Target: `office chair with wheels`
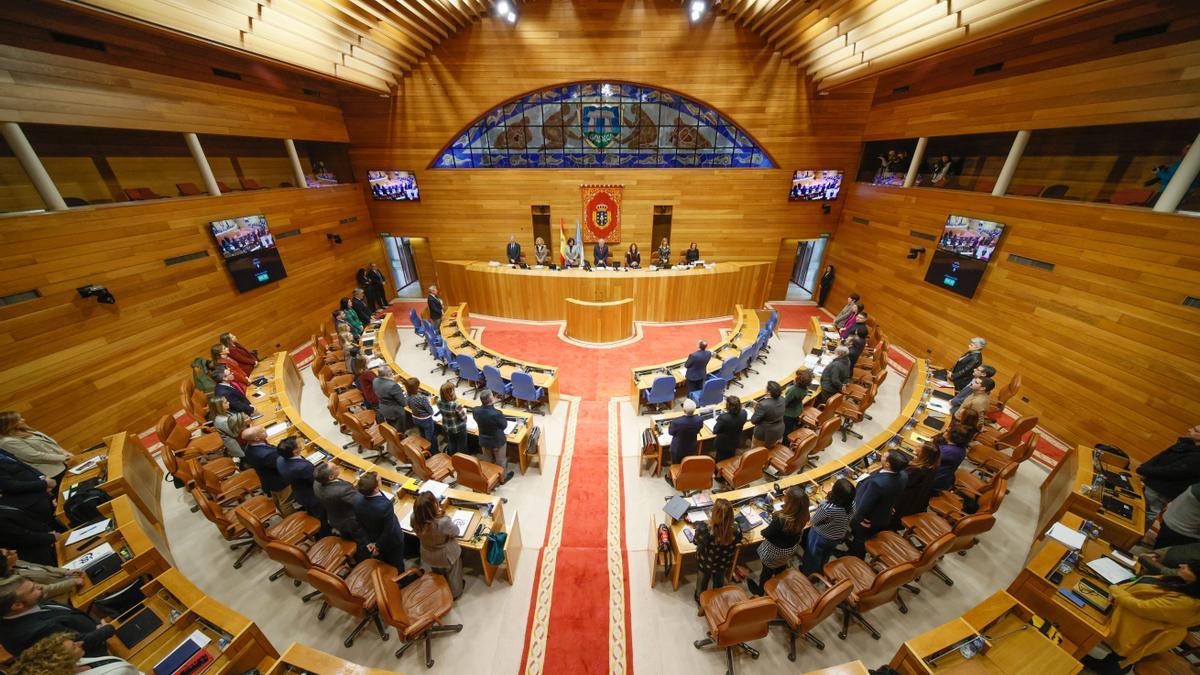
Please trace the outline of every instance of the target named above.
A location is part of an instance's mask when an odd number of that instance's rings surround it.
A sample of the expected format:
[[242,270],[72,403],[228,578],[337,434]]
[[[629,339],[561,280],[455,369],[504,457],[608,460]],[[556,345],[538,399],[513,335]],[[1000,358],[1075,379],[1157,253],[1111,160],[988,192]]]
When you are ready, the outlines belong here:
[[432,372],[441,369],[441,374],[444,375],[449,371],[457,372],[457,366],[454,355],[450,351],[446,344],[443,342],[435,346],[434,351],[434,356],[436,364],[435,368],[430,371]]
[[716,464],[713,458],[706,455],[694,455],[683,458],[683,462],[669,466],[672,485],[682,493],[707,490],[712,488]]
[[790,475],[808,466],[813,451],[817,444],[819,434],[805,429],[804,436],[791,443],[780,443],[770,449],[769,463],[780,476]]
[[329,607],[334,607],[361,620],[343,642],[346,647],[351,647],[359,634],[369,622],[373,622],[381,640],[387,642],[390,636],[379,618],[372,576],[378,568],[385,579],[393,580],[399,575],[395,568],[376,559],[368,559],[359,563],[343,578],[319,568],[310,568],[305,580],[323,595],[324,603],[318,615],[318,620],[323,620]]
[[896,602],[901,612],[906,614],[909,610],[899,595],[900,587],[911,582],[917,573],[915,567],[908,563],[877,572],[862,559],[852,556],[844,556],[828,562],[824,568],[825,576],[834,582],[848,580],[852,582],[854,589],[849,598],[842,604],[843,620],[838,636],[842,640],[846,639],[851,618],[859,623],[871,633],[873,639],[880,640],[881,634],[863,617],[864,613],[889,602]]
[[967,459],[981,469],[988,472],[998,472],[1004,470],[1011,462],[1018,465],[1031,458],[1040,440],[1040,434],[1035,431],[1029,433],[1025,440],[1015,447],[1011,455],[994,448],[982,445],[972,445],[967,450]]
[[253,493],[261,491],[261,483],[256,471],[249,469],[238,471],[231,459],[223,458],[201,465],[195,460],[186,460],[188,471],[192,476],[197,486],[211,499],[221,505],[242,501]]
[[[886,569],[910,563],[916,570],[914,581],[919,581],[924,574],[931,571],[948,585],[953,585],[953,581],[938,567],[939,560],[949,552],[955,541],[955,536],[949,531],[920,550],[906,539],[893,531],[882,531],[866,542],[866,551],[872,558]],[[911,585],[904,585],[904,589],[919,595],[920,589]]]
[[451,456],[451,463],[459,483],[468,488],[477,492],[490,493],[500,484],[503,478],[503,472],[500,466],[463,453],[457,453]]
[[739,359],[735,356],[723,361],[721,368],[715,373],[709,375],[707,379],[723,379],[726,383],[742,384],[734,382]]
[[652,383],[651,388],[642,392],[644,399],[639,407],[639,414],[642,414],[642,405],[652,405],[658,407],[665,403],[669,407],[674,405],[676,383],[675,378],[670,375],[664,375],[655,378]]
[[485,380],[484,375],[478,368],[474,358],[466,354],[458,354],[454,357],[457,364],[457,379],[456,386],[461,385],[464,380],[471,384],[475,393],[483,388]]
[[[314,542],[307,551],[296,546],[272,541],[265,547],[265,551],[272,560],[281,565],[281,570],[270,577],[273,582],[281,573],[291,577],[295,586],[299,587],[306,580],[310,569],[318,569],[334,574],[342,573],[348,566],[348,562],[356,549],[354,542],[331,535]],[[302,597],[302,602],[307,602],[321,593],[319,589]]]
[[858,423],[870,418],[866,411],[873,404],[877,391],[874,384],[859,401],[850,400],[849,397],[843,398],[837,412],[842,421],[840,429],[844,443],[848,434],[862,440],[863,436],[853,430],[853,426]]
[[761,639],[768,635],[770,622],[777,617],[777,609],[775,601],[768,597],[752,597],[740,586],[728,585],[721,588],[706,590],[700,596],[701,611],[705,617],[707,626],[706,637],[692,642],[695,648],[700,649],[708,645],[715,644],[726,651],[727,661],[727,674],[732,675],[734,671],[733,649],[738,648],[757,660],[759,652],[748,645],[746,641]]
[[266,524],[272,519],[279,515],[274,506],[268,511],[260,503],[252,505],[253,499],[234,509],[234,517],[252,537],[256,549],[265,549],[268,544],[275,541],[295,546],[314,537],[322,526],[319,520],[301,511],[294,512],[270,525]]
[[692,392],[688,394],[689,398],[695,402],[700,407],[719,404],[723,401],[727,380],[717,377],[710,377],[704,383],[701,390]]
[[405,458],[410,464],[413,475],[422,480],[435,480],[442,481],[448,478],[454,471],[452,459],[442,452],[428,457],[418,444],[411,441],[413,437],[409,437],[400,442]]
[[999,430],[991,428],[986,428],[978,433],[974,441],[980,445],[998,450],[1013,448],[1019,444],[1024,436],[1035,429],[1039,420],[1038,416],[1026,415],[1021,415],[1006,429]]
[[513,371],[511,378],[511,391],[513,398],[521,402],[527,403],[531,412],[536,412],[536,408],[540,405],[546,394],[545,388],[536,386],[531,376],[527,373],[520,371]]
[[[247,558],[256,550],[254,541],[243,524],[232,517],[233,509],[225,510],[217,503],[210,499],[200,489],[192,488],[192,496],[204,516],[217,527],[222,536],[230,545],[231,550],[244,549],[232,566],[236,569],[240,569]],[[276,512],[268,496],[258,495],[243,502],[236,507],[253,511],[260,520],[268,519]]]
[[770,458],[770,450],[765,447],[757,447],[749,450],[744,453],[717,463],[718,476],[733,489],[747,485],[757,479],[762,478],[763,470]]
[[365,458],[372,462],[390,457],[384,441],[376,423],[367,428],[354,414],[344,412],[339,415],[338,420],[348,431],[355,444],[359,447],[359,454],[364,454]]
[[[789,647],[788,660],[796,661],[796,638],[801,636],[822,651],[825,647],[824,642],[812,635],[811,631],[835,612],[841,604],[847,600],[853,591],[852,581],[844,580],[834,584],[819,575],[806,576],[795,568],[788,568],[766,582],[764,589],[768,597],[773,599],[783,620],[772,621],[770,625],[785,625],[789,630]],[[823,588],[818,588],[817,583],[821,584]]]
[[[397,629],[398,636],[403,644],[395,654],[398,659],[413,645],[423,641],[425,648],[425,666],[430,669],[433,665],[431,638],[434,633],[461,632],[463,624],[441,625],[440,621],[453,607],[452,594],[444,578],[436,573],[423,573],[418,569],[410,569],[397,578],[378,568],[370,573],[379,615],[383,622]],[[403,588],[398,585],[399,580],[413,576],[417,577]]]
[[496,396],[498,402],[501,402],[510,397],[512,393],[512,384],[504,381],[499,369],[491,365],[485,365],[482,370],[486,385],[486,388]]
[[824,407],[820,408],[813,406],[804,408],[800,418],[800,424],[806,427],[816,430],[822,428],[823,424],[828,420],[836,417],[841,407],[844,396],[840,393],[836,393],[826,399]]

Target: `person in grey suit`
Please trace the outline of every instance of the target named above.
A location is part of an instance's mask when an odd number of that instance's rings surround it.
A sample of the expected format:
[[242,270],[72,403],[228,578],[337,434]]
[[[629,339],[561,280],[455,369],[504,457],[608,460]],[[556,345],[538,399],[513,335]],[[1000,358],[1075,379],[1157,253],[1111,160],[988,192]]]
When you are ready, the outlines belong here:
[[834,324],[840,332],[846,321],[854,317],[858,310],[858,304],[860,300],[860,295],[856,293],[850,293],[847,303],[836,316],[834,320]]
[[356,516],[355,509],[363,497],[352,484],[340,478],[341,470],[337,464],[330,462],[323,462],[314,469],[313,491],[317,499],[324,508],[328,525],[340,536],[355,541],[359,547],[358,559],[365,559],[368,555],[366,548],[367,541],[363,529]]
[[398,431],[406,430],[407,426],[407,418],[405,410],[407,403],[407,395],[405,389],[394,379],[395,374],[389,366],[379,366],[377,377],[373,380],[372,385],[379,402],[378,414],[390,425]]
[[775,381],[769,381],[766,388],[768,396],[760,400],[756,405],[750,420],[754,426],[753,437],[755,444],[770,447],[779,443],[783,439],[785,425],[783,418],[784,408],[781,385]]
[[849,348],[844,345],[836,347],[834,353],[835,357],[825,368],[820,377],[820,391],[815,401],[817,406],[823,405],[830,397],[841,392],[843,387],[850,383],[853,376],[853,369],[849,361]]
[[883,468],[859,482],[856,487],[852,514],[850,520],[853,541],[850,546],[850,553],[861,558],[865,556],[865,544],[875,534],[888,528],[891,522],[893,508],[903,493],[906,481],[903,473],[909,463],[908,457],[899,453],[888,452],[883,459]]

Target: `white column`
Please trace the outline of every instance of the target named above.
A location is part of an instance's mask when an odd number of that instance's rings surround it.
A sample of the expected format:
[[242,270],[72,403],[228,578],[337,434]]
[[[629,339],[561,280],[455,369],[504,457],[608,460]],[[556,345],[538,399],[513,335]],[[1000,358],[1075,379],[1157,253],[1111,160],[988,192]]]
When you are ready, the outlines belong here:
[[290,161],[295,182],[297,187],[306,189],[307,185],[302,166],[299,159],[294,143],[292,139],[284,139],[285,146]]
[[909,188],[914,185],[919,172],[919,168],[922,163],[928,140],[928,137],[919,137],[917,145],[911,159],[910,165],[907,172],[903,187]]
[[1030,137],[1031,132],[1027,130],[1018,131],[992,192],[992,196],[1005,196]]
[[1191,145],[1189,150],[1182,159],[1178,168],[1165,188],[1152,209],[1156,212],[1174,212],[1190,187],[1200,173],[1200,133]]
[[222,194],[216,181],[197,136],[195,133],[188,132],[184,133],[185,141],[193,157],[201,176],[207,192],[213,196],[219,196]]
[[62,211],[68,208],[58,190],[18,124],[13,122],[3,122],[2,127],[3,137],[12,150],[40,196],[47,210],[54,211]]

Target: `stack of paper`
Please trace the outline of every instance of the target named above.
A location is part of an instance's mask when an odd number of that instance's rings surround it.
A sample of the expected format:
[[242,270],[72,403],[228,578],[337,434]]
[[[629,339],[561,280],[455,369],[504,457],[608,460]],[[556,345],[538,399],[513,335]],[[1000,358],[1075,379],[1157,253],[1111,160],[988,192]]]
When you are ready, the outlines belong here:
[[716,421],[714,417],[703,421],[703,426],[710,432],[714,432],[715,425]]
[[1062,543],[1069,548],[1077,550],[1082,549],[1087,537],[1082,532],[1068,527],[1059,522],[1053,525],[1046,533],[1046,535]]
[[462,509],[458,509],[449,516],[457,528],[458,534],[460,538],[466,535],[473,515],[470,510]]
[[284,432],[288,429],[289,425],[288,421],[281,421],[266,427],[265,431],[268,437],[271,437]]
[[107,455],[101,455],[96,457],[91,458],[84,462],[70,469],[70,473],[74,475],[78,475],[90,470],[98,465],[106,459]]
[[1110,584],[1118,584],[1127,581],[1135,576],[1133,572],[1114,561],[1106,557],[1102,557],[1086,563],[1089,568],[1101,576]]
[[430,479],[425,481],[418,490],[418,494],[426,492],[432,493],[434,497],[440,501],[443,497],[449,485],[440,481]]
[[517,427],[517,422],[512,420],[508,420],[506,424],[505,431],[505,436],[513,434]]
[[[89,565],[95,562],[115,553],[114,549],[109,543],[105,542],[97,546],[74,559],[61,566],[70,570],[82,570]],[[1116,565],[1116,563],[1111,564]]]
[[64,544],[69,546],[105,531],[111,523],[111,519],[104,519],[95,523],[81,527],[70,532]]

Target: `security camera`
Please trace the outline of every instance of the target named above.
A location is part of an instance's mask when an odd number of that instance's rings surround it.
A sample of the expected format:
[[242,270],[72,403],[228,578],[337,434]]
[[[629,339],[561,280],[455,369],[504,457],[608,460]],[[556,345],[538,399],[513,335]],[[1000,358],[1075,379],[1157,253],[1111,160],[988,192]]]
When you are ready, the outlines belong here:
[[82,298],[94,297],[102,304],[115,304],[115,298],[107,288],[99,285],[93,284],[77,288],[77,291]]

